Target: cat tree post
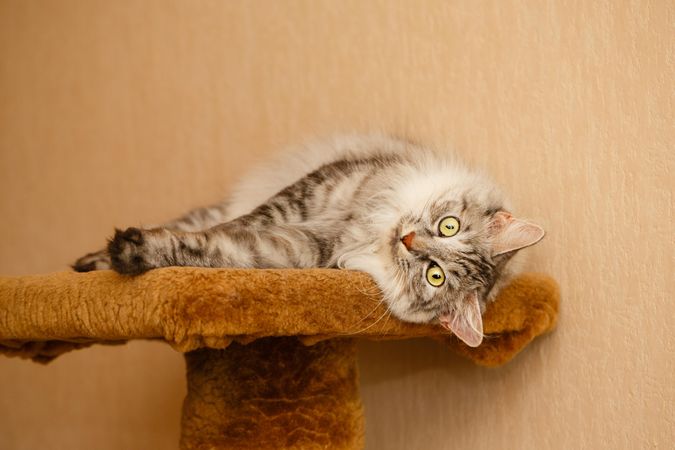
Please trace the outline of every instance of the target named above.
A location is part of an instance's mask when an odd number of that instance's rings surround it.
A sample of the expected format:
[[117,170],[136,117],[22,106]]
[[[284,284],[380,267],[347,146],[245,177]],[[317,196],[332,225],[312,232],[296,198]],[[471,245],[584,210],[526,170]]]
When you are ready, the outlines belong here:
[[83,274],[70,272],[18,277],[0,277],[0,353],[47,362],[65,352],[97,343],[120,343],[132,339],[161,339],[187,355],[188,392],[183,409],[181,446],[185,449],[361,448],[363,444],[363,419],[357,385],[357,371],[353,338],[392,339],[427,337],[441,341],[450,349],[481,365],[494,366],[506,363],[537,337],[555,327],[559,300],[558,286],[548,275],[522,274],[505,287],[483,315],[484,332],[489,337],[477,348],[468,347],[438,325],[403,323],[393,318],[380,320],[387,312],[372,278],[362,273],[330,269],[282,270],[173,268],[153,270],[139,277],[121,276],[108,270]]
[[332,339],[307,347],[294,337],[263,338],[247,345],[233,344],[224,350],[200,349],[186,354],[188,385],[188,393],[183,406],[181,449],[299,449],[316,448],[351,449],[363,447],[364,426],[362,409],[358,391],[355,345],[353,339]]

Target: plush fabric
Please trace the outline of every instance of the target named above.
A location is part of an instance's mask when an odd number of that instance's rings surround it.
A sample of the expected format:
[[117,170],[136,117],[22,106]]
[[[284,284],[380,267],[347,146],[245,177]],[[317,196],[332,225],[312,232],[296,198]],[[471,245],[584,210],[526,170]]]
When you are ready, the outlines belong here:
[[364,273],[326,269],[297,270],[293,269],[265,270],[181,268],[174,267],[151,271],[139,277],[121,276],[110,271],[84,273],[64,272],[41,275],[0,278],[0,352],[45,362],[66,351],[93,343],[111,343],[135,339],[163,339],[182,352],[204,347],[222,349],[234,341],[246,343],[262,337],[277,336],[298,336],[307,344],[337,336],[355,336],[373,339],[398,339],[424,336],[442,340],[455,350],[482,365],[494,366],[505,363],[535,337],[551,329],[556,321],[559,295],[556,283],[548,276],[537,274],[522,274],[505,288],[484,314],[484,332],[489,336],[479,348],[472,349],[464,345],[439,326],[403,323],[388,315],[373,281]]
[[188,394],[184,403],[182,420],[181,449],[312,449],[354,449],[363,447],[364,437],[363,412],[359,395],[355,345],[354,339],[344,338],[326,340],[311,346],[305,346],[294,337],[261,338],[248,345],[233,344],[225,350],[200,349],[186,354],[188,381]]
[[181,449],[361,448],[363,444],[363,414],[358,392],[354,338],[385,339],[428,337],[444,342],[451,349],[484,366],[499,366],[513,357],[537,336],[551,330],[556,322],[559,298],[557,284],[546,275],[524,274],[513,280],[484,314],[485,340],[477,349],[465,345],[438,325],[403,323],[389,316],[373,281],[363,273],[327,269],[281,270],[173,268],[153,270],[139,277],[125,277],[106,270],[82,274],[70,272],[18,277],[0,277],[0,353],[46,362],[63,353],[95,343],[115,344],[132,339],[162,339],[186,354],[188,390],[183,409]]

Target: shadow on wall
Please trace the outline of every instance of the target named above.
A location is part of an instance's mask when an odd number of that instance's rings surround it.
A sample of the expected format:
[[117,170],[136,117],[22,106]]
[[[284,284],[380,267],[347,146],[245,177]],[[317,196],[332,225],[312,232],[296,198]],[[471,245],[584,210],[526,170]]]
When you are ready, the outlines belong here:
[[[364,405],[366,424],[366,449],[406,450],[412,448],[424,448],[432,441],[444,436],[453,441],[447,448],[469,448],[475,444],[483,448],[498,448],[509,442],[530,442],[526,436],[486,435],[476,436],[476,428],[489,428],[500,422],[515,433],[518,427],[532,427],[527,422],[529,415],[523,413],[547,402],[530,389],[530,385],[540,383],[551,374],[546,373],[546,365],[531,360],[540,360],[556,351],[556,331],[533,341],[529,347],[504,366],[497,368],[480,367],[453,353],[441,344],[427,339],[383,342],[361,341],[358,348],[362,400]],[[472,410],[468,414],[457,408],[472,404]],[[490,397],[493,392],[500,392],[499,398]],[[513,414],[503,414],[503,408],[508,408]],[[429,414],[428,411],[443,411],[443,414]],[[387,416],[387,421],[382,420],[383,411]],[[487,444],[477,439],[487,440]]]
[[501,380],[527,367],[528,373],[534,374],[527,361],[532,358],[537,358],[540,351],[550,351],[553,345],[549,341],[555,338],[555,330],[551,333],[539,337],[530,343],[526,349],[505,365],[497,368],[489,368],[478,366],[465,358],[454,353],[441,343],[428,339],[411,339],[400,341],[373,341],[367,340],[359,341],[358,348],[358,355],[359,361],[368,363],[360,364],[362,384],[374,385],[394,381],[426,372],[435,372],[442,373],[447,380],[456,384],[472,383],[476,377],[476,372],[480,373],[483,378],[481,383]]

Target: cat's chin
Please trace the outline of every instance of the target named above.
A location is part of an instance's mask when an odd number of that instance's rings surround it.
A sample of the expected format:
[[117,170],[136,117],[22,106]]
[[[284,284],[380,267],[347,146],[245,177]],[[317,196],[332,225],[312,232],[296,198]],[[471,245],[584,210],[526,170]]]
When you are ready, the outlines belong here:
[[388,308],[395,317],[405,322],[416,323],[424,323],[437,322],[438,315],[437,312],[423,311],[410,311],[410,305],[413,303],[404,295],[394,295],[390,292],[385,294],[385,301]]
[[425,312],[416,312],[412,313],[406,313],[399,317],[402,321],[414,323],[427,323],[438,322],[437,314],[433,313]]

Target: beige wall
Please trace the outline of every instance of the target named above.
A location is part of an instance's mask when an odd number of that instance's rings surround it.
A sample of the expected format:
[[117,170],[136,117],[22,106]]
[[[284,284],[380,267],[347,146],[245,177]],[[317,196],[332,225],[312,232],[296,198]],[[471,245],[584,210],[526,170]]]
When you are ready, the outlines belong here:
[[[564,296],[558,332],[536,343],[504,369],[488,370],[471,366],[431,342],[365,343],[361,346],[363,393],[367,410],[369,449],[515,448],[668,448],[675,439],[674,340],[673,272],[674,46],[675,3],[671,1],[384,1],[178,2],[0,0],[0,274],[21,274],[61,270],[77,256],[101,245],[114,226],[156,222],[220,198],[240,172],[284,143],[337,130],[389,130],[435,144],[452,146],[469,161],[485,168],[511,193],[519,212],[541,222],[550,233],[544,242],[530,251],[530,269],[548,272],[559,280]],[[68,448],[176,448],[184,384],[182,358],[163,344],[138,342],[123,347],[97,348],[66,355],[45,368],[25,361],[0,359],[0,449]]]

